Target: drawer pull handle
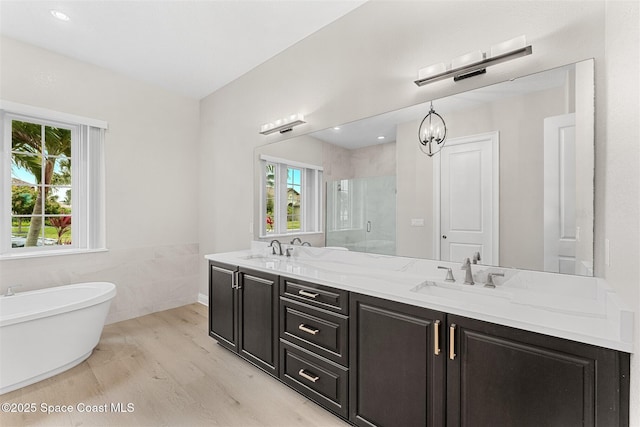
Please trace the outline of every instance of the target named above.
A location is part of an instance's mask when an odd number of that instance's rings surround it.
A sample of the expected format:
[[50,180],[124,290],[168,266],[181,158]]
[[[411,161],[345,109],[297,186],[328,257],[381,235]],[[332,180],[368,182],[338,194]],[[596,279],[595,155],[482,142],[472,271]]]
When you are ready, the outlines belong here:
[[451,324],[449,334],[450,341],[449,350],[449,356],[450,360],[454,360],[456,356],[455,349],[455,336],[456,324]]
[[298,327],[298,329],[309,334],[314,335],[318,334],[321,331],[318,329],[313,329],[304,324],[300,324]]
[[302,296],[312,298],[314,299],[318,297],[319,295],[318,293],[314,293],[306,291],[301,289],[301,290],[298,291],[298,294]]
[[441,321],[437,320],[433,323],[434,327],[434,353],[435,355],[439,355],[441,351],[440,349],[439,338],[439,334],[440,322]]
[[314,383],[316,382],[321,378],[318,376],[313,376],[306,373],[304,369],[300,369],[300,370],[298,373],[298,375]]

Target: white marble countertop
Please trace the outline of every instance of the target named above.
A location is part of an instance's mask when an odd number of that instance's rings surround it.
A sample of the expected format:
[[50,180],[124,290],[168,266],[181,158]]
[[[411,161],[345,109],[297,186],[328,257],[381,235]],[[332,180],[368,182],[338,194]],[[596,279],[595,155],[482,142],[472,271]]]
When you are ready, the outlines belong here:
[[[464,276],[460,263],[455,263],[343,251],[331,249],[295,246],[291,257],[273,255],[263,242],[254,242],[249,250],[205,255],[206,259],[312,282],[337,288],[530,331],[631,353],[633,349],[633,313],[603,279],[473,265],[472,269],[476,285],[472,286],[462,284]],[[494,277],[495,289],[483,287],[487,272],[503,272],[505,277]],[[443,265],[452,269],[456,283],[444,282],[446,271],[436,268]],[[283,252],[291,245],[283,245]]]

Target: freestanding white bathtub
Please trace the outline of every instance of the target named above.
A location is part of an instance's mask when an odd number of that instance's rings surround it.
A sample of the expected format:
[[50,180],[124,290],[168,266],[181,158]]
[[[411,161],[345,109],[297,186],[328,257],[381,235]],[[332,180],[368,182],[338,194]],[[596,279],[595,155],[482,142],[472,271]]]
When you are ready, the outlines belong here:
[[0,296],[0,395],[48,378],[71,368],[88,358],[99,341],[111,301],[116,294],[115,284],[104,282],[89,282],[18,293],[12,296]]

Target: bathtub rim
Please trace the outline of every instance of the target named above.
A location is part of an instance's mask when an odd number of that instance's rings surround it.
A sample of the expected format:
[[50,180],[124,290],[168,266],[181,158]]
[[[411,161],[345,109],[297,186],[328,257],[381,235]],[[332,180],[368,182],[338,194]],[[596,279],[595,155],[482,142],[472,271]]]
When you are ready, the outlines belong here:
[[50,293],[59,290],[87,287],[97,289],[97,293],[81,300],[76,300],[42,311],[23,312],[8,316],[4,316],[0,312],[0,328],[9,326],[15,324],[31,321],[59,314],[82,309],[88,307],[94,306],[113,299],[117,293],[115,284],[111,282],[80,282],[78,283],[22,292],[17,292],[12,296],[0,296],[0,299],[13,298],[20,298],[20,296],[24,296]]

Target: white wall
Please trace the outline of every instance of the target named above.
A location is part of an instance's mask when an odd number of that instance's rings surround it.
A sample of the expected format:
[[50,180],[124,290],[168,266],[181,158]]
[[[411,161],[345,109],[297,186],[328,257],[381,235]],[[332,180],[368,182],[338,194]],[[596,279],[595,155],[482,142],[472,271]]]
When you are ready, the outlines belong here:
[[[434,250],[435,228],[433,224],[434,200],[433,175],[434,163],[431,158],[421,152],[417,142],[417,130],[422,120],[417,121],[405,123],[398,125],[396,135],[397,161],[403,166],[397,168],[396,175],[397,183],[396,214],[397,218],[396,231],[396,247],[397,255],[402,256],[425,258],[434,258]],[[411,226],[412,219],[424,219],[424,226],[418,227]]]
[[[611,1],[547,2],[494,1],[371,1],[283,52],[205,99],[201,103],[200,168],[200,248],[201,254],[247,248],[251,239],[248,226],[252,217],[252,152],[254,147],[283,138],[279,134],[265,137],[257,133],[261,124],[295,112],[304,113],[308,123],[293,130],[291,137],[488,84],[590,58],[596,58],[596,274],[603,276],[640,312],[639,291],[638,154],[638,2]],[[444,62],[475,49],[486,50],[493,44],[524,33],[533,47],[533,55],[491,68],[485,75],[455,83],[448,81],[419,88],[412,84],[419,68],[438,62]],[[632,425],[640,425],[639,361],[632,357]],[[612,264],[607,267],[603,262],[605,236],[611,241]],[[206,293],[206,264],[202,261],[200,290]],[[237,178],[234,187],[222,185],[230,175]]]
[[[640,2],[607,2],[606,13],[605,54],[604,63],[605,84],[602,91],[596,91],[597,103],[596,114],[600,117],[596,131],[597,150],[596,163],[596,217],[604,218],[604,227],[596,230],[596,257],[598,275],[605,277],[635,309],[635,350],[640,352],[640,151],[640,106],[640,44],[639,40]],[[640,426],[640,354],[632,355],[631,368],[631,426]],[[610,255],[609,266],[605,262],[603,238],[609,240]]]
[[106,171],[106,236],[109,252],[101,253],[0,261],[0,290],[4,291],[8,285],[21,284],[25,290],[92,280],[114,281],[119,292],[111,306],[108,322],[129,318],[195,301],[197,297],[199,255],[197,230],[198,210],[197,171],[198,101],[179,96],[101,68],[84,63],[7,38],[1,38],[0,97],[5,100],[103,120],[110,124],[105,139]]

